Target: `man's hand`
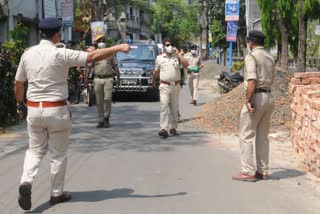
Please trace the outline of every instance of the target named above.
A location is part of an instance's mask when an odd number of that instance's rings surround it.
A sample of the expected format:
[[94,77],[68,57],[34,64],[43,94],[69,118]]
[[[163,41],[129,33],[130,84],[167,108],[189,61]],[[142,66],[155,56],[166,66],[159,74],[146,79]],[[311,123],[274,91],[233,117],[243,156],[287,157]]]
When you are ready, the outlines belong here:
[[27,116],[27,105],[26,107],[25,103],[21,103],[19,104],[18,104],[16,108],[17,108],[17,112],[19,116],[20,121],[21,120],[24,120]]
[[128,53],[131,49],[129,44],[121,44],[117,45],[118,47],[118,51],[125,53]]
[[255,111],[254,106],[254,104],[249,102],[246,102],[246,106],[249,112],[252,113]]
[[155,90],[156,88],[156,81],[152,81],[152,86]]
[[175,47],[173,49],[174,54],[176,54],[176,55],[180,54],[179,50]]
[[117,89],[120,85],[120,78],[117,78],[116,83],[116,84]]

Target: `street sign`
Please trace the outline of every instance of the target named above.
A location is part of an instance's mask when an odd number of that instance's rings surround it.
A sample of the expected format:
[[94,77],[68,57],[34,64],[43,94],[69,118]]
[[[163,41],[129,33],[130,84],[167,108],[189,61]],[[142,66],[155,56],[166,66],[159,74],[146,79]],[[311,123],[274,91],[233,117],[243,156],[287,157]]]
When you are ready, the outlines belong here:
[[226,0],[225,7],[225,20],[228,21],[239,21],[239,17],[240,9],[239,0]]
[[227,34],[226,41],[232,42],[236,42],[237,40],[237,35],[238,25],[238,21],[228,21],[227,24]]
[[316,35],[320,35],[320,25],[317,25],[316,28]]

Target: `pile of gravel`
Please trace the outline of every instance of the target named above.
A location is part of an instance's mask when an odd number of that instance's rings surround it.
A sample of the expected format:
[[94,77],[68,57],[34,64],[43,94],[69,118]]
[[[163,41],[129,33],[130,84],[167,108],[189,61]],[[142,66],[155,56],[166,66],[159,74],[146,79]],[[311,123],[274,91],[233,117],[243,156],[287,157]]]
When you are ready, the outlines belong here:
[[[209,132],[215,134],[231,134],[238,133],[239,131],[240,114],[243,104],[245,96],[245,92],[242,84],[230,92],[221,96],[217,99],[205,105],[200,113],[198,119],[194,122],[199,126],[205,129]],[[276,71],[275,76],[275,81],[272,88],[272,92],[276,100],[276,105],[275,110],[272,117],[271,124],[271,130],[287,129],[290,128],[291,120],[291,114],[290,105],[291,99],[288,94],[288,85],[291,76],[286,72],[280,71]]]

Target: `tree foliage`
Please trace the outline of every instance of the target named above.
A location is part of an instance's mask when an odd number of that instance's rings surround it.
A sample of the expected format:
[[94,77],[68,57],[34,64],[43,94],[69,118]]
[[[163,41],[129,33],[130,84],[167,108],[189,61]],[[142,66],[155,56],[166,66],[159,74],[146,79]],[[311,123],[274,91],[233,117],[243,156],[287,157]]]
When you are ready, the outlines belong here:
[[177,47],[181,46],[190,41],[197,35],[199,34],[199,28],[198,24],[197,17],[199,13],[199,6],[196,4],[188,5],[182,0],[158,0],[154,8],[153,17],[153,23],[151,28],[152,32],[157,33],[158,29],[162,33],[162,37],[170,37]]
[[29,32],[29,28],[18,22],[12,31],[9,32],[10,41],[4,43],[2,47],[0,47],[0,86],[1,90],[0,97],[0,126],[11,124],[17,121],[18,117],[16,111],[16,102],[14,98],[14,90],[13,92],[14,85],[14,81],[16,70],[23,52],[26,47],[27,40],[26,39]]

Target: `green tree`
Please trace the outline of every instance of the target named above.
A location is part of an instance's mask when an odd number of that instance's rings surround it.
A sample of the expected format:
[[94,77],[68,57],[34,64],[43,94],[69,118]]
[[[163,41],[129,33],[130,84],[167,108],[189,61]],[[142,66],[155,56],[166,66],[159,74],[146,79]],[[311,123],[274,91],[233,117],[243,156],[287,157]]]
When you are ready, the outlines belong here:
[[11,124],[17,121],[18,117],[16,111],[16,101],[14,98],[14,81],[16,70],[23,52],[26,47],[27,40],[26,39],[29,33],[29,28],[18,22],[12,31],[9,32],[10,41],[4,43],[2,47],[0,47],[0,86],[1,90],[0,97],[0,126]]
[[299,30],[299,37],[298,56],[297,71],[304,72],[306,69],[306,65],[307,45],[308,20],[311,19],[311,20],[318,19],[319,21],[320,1],[320,0],[298,0],[298,8]]
[[296,6],[297,0],[277,0],[273,1],[265,0],[257,0],[260,7],[262,20],[262,27],[267,37],[266,40],[266,47],[273,47],[278,43],[279,52],[278,56],[280,56],[280,67],[287,70],[288,69],[289,47],[290,42],[292,51],[296,56],[297,50],[297,45],[295,45],[297,40],[297,19],[296,14],[297,8]]
[[173,41],[177,47],[181,46],[187,42],[191,41],[195,36],[199,34],[199,28],[197,20],[197,16],[199,13],[199,7],[197,4],[187,5],[185,4],[184,0],[158,0],[157,3],[153,9],[154,9],[153,23],[151,28],[152,32],[157,33],[159,29],[163,37],[170,37]]

